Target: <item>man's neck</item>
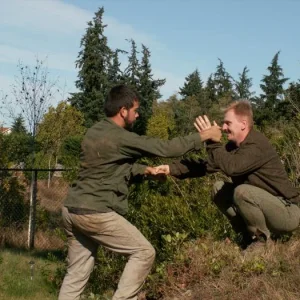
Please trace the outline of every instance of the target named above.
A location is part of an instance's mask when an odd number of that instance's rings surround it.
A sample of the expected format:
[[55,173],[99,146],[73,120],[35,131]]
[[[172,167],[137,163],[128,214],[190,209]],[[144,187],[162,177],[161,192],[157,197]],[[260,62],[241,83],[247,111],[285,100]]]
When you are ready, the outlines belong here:
[[118,115],[108,118],[115,123],[117,125],[123,128],[125,128],[125,123],[123,119],[124,118],[120,118],[122,117]]
[[241,137],[237,143],[236,141],[236,144],[239,148],[241,144],[241,143],[245,142],[244,141],[247,137],[251,129],[245,129],[243,132],[243,133]]

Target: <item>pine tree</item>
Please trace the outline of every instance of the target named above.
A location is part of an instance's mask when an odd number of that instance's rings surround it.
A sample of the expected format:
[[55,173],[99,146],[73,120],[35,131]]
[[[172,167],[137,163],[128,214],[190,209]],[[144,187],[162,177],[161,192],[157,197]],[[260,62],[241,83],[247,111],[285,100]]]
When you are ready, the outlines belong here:
[[201,80],[200,75],[198,69],[196,69],[193,73],[189,74],[185,79],[185,81],[184,85],[180,90],[179,94],[183,97],[183,99],[190,96],[197,96],[201,94],[202,94],[203,84],[203,83]]
[[69,100],[73,106],[74,106],[84,114],[86,125],[88,128],[94,123],[98,121],[104,117],[103,105],[110,86],[107,73],[112,55],[112,51],[107,44],[107,39],[104,35],[105,26],[102,19],[103,17],[104,9],[102,6],[95,14],[93,21],[88,22],[88,27],[85,34],[82,39],[80,45],[82,49],[79,53],[76,63],[76,67],[79,68],[78,79],[76,82],[76,87],[81,91],[77,93],[73,93],[71,98]]
[[14,120],[13,124],[12,125],[12,133],[25,134],[27,134],[27,131],[25,126],[25,122],[23,117],[20,113]]
[[151,54],[148,48],[144,45],[142,45],[142,57],[140,65],[138,67],[138,82],[139,84],[137,88],[139,97],[140,105],[140,116],[137,121],[134,128],[135,132],[142,134],[146,134],[147,125],[148,121],[152,114],[152,107],[154,102],[161,97],[159,92],[159,88],[165,83],[165,79],[153,79],[153,76],[150,62],[150,58]]
[[217,97],[219,99],[223,97],[233,96],[231,95],[233,94],[232,87],[231,77],[229,74],[226,70],[223,63],[221,59],[219,59],[219,64],[217,67],[217,69],[214,75],[214,79]]
[[269,67],[268,66],[269,75],[264,75],[262,80],[262,84],[260,86],[263,92],[264,92],[261,96],[265,103],[265,108],[274,111],[283,97],[284,89],[283,84],[289,79],[284,77],[282,67],[278,64],[278,60],[280,52],[279,50],[273,58]]
[[252,88],[252,78],[249,78],[248,75],[249,69],[245,66],[242,73],[239,73],[239,80],[237,81],[235,81],[235,88],[236,96],[241,99],[243,98],[246,99],[250,100],[250,98],[255,94],[249,90]]

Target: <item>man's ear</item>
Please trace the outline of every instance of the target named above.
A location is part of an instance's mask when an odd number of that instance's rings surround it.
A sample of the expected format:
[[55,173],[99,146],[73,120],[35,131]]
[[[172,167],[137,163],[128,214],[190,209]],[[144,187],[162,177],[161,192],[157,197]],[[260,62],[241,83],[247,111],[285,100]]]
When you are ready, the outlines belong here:
[[244,119],[241,121],[242,125],[242,130],[245,130],[248,126],[248,120],[246,119]]
[[120,114],[122,118],[126,118],[128,113],[128,110],[124,107],[123,106],[120,110]]

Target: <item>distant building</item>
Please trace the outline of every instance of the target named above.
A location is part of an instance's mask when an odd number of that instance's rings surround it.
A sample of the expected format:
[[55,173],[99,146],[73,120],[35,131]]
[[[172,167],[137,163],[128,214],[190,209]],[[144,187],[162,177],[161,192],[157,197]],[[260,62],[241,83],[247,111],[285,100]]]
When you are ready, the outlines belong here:
[[0,133],[6,135],[7,135],[11,133],[11,128],[7,127],[0,126]]

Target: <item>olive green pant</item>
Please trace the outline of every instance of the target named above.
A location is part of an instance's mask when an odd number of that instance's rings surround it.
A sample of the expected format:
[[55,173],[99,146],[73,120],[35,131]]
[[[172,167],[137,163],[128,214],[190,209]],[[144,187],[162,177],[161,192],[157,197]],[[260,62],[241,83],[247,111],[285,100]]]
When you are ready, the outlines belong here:
[[136,300],[138,292],[140,291],[146,277],[150,271],[154,261],[155,255],[155,251],[153,247],[135,226],[134,226],[123,217],[114,212],[79,215],[71,213],[64,207],[62,213],[64,227],[67,234],[68,242],[68,268],[60,290],[59,300],[78,300],[86,285],[94,266],[96,256],[99,244],[112,251],[128,256],[129,258],[121,277],[116,291],[112,299],[115,300]]
[[265,238],[269,238],[271,233],[279,234],[292,232],[294,230],[299,226],[300,218],[300,210],[297,205],[291,204],[285,201],[283,198],[274,196],[268,192],[260,188],[246,184],[242,184],[236,187],[232,183],[219,181],[214,184],[212,195],[213,200],[223,214],[228,218],[236,232],[244,234],[246,230],[253,236],[264,234]]

